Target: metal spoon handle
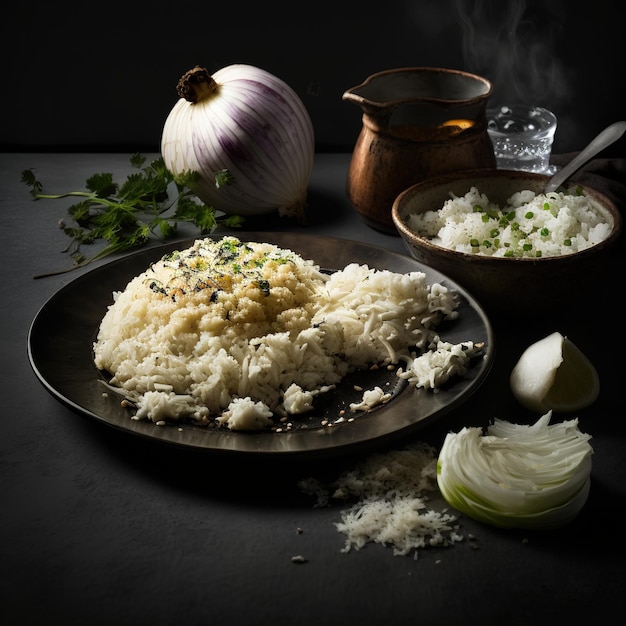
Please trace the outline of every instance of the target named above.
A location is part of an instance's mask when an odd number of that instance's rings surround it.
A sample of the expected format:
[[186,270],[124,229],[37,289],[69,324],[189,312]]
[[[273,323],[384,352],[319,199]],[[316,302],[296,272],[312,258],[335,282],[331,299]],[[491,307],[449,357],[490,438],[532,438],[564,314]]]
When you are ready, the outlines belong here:
[[567,180],[572,175],[576,172],[588,161],[601,151],[619,139],[626,131],[626,121],[620,121],[612,124],[599,133],[581,152],[550,179],[546,185],[545,192],[550,192],[555,190]]

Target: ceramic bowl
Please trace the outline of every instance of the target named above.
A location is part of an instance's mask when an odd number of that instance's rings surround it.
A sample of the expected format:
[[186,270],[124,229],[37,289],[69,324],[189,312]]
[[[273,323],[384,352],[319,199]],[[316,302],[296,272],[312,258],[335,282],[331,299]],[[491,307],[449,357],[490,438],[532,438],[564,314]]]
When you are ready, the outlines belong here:
[[[613,226],[608,238],[585,250],[566,255],[533,258],[521,257],[496,257],[455,251],[435,244],[427,238],[416,233],[407,226],[407,217],[411,214],[440,209],[451,193],[463,197],[473,186],[501,207],[514,192],[529,189],[540,193],[550,176],[534,173],[492,169],[484,169],[458,172],[426,180],[403,191],[393,203],[392,214],[393,222],[411,255],[420,262],[438,270],[466,288],[488,311],[526,314],[575,305],[589,306],[595,289],[603,288],[605,278],[611,280],[611,256],[622,229],[622,220],[617,206],[606,196],[594,189],[575,183]],[[612,280],[617,280],[614,271]]]

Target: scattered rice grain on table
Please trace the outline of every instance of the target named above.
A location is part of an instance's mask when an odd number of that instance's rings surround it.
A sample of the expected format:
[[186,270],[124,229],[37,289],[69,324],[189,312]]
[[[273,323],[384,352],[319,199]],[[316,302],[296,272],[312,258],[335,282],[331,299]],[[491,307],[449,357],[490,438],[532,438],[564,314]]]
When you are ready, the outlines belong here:
[[[439,496],[436,473],[437,453],[433,447],[423,442],[415,442],[401,449],[370,454],[352,470],[345,471],[335,481],[325,482],[313,477],[301,480],[298,484],[301,491],[316,498],[315,507],[325,506],[333,502],[350,502],[349,508],[341,511],[341,521],[336,524],[337,530],[347,536],[342,552],[359,550],[369,543],[376,543],[391,547],[395,556],[404,556],[413,551],[416,559],[419,549],[430,547],[448,547],[463,540],[455,514],[448,513],[446,504]],[[442,504],[437,511],[431,504],[431,498]]]

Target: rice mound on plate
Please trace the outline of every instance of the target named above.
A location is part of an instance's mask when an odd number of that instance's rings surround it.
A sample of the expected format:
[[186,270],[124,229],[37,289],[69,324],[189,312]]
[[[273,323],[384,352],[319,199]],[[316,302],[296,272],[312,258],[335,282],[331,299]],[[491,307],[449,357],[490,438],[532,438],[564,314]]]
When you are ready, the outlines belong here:
[[[348,372],[373,366],[403,363],[397,374],[413,385],[436,387],[452,376],[465,373],[468,360],[480,352],[480,346],[469,342],[453,345],[441,341],[435,328],[443,320],[457,317],[458,299],[453,291],[440,284],[429,285],[423,272],[400,274],[353,264],[328,275],[312,261],[269,243],[243,242],[234,236],[216,240],[208,238],[195,241],[191,247],[165,256],[129,282],[123,291],[113,293],[113,301],[103,318],[93,348],[96,367],[111,374],[110,387],[120,392],[137,409],[133,419],[149,419],[158,424],[185,419],[233,430],[259,430],[273,427],[275,416],[296,415],[311,411],[315,396],[333,388]],[[377,394],[365,397],[361,411],[385,399]]]
[[523,190],[512,195],[503,207],[495,203],[473,186],[464,196],[452,196],[439,210],[409,215],[406,221],[409,228],[440,246],[460,252],[499,257],[546,257],[570,254],[586,249],[606,239],[610,234],[613,227],[585,195],[560,192],[538,194],[530,190]]

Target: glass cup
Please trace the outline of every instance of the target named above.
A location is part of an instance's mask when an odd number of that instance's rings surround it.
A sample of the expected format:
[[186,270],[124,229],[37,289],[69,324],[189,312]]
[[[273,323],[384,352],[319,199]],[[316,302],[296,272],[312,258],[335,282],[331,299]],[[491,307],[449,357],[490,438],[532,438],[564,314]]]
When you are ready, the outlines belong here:
[[555,170],[549,163],[552,147],[557,125],[557,118],[552,112],[542,107],[516,104],[514,105],[505,105],[487,110],[487,122],[488,132],[494,148],[494,152],[498,169],[520,170],[546,174],[552,174]]

